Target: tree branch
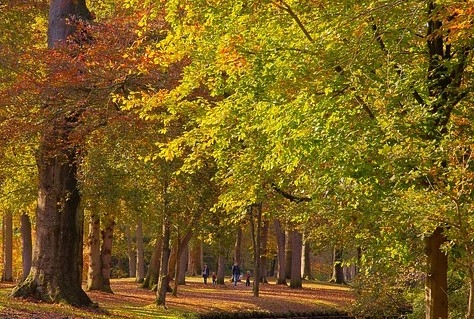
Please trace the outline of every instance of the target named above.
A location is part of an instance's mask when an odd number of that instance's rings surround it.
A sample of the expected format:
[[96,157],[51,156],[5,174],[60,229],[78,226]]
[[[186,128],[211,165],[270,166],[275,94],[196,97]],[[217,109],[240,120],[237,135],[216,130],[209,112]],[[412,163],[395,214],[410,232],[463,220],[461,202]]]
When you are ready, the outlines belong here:
[[298,16],[292,9],[289,5],[282,0],[279,0],[280,3],[273,1],[272,3],[278,8],[287,12],[295,21],[298,25],[299,27],[305,35],[308,40],[313,44],[314,40]]
[[291,202],[299,203],[304,202],[308,202],[312,201],[312,198],[308,197],[301,197],[295,196],[287,192],[286,192],[279,188],[274,184],[271,185],[271,186],[274,191],[275,191]]

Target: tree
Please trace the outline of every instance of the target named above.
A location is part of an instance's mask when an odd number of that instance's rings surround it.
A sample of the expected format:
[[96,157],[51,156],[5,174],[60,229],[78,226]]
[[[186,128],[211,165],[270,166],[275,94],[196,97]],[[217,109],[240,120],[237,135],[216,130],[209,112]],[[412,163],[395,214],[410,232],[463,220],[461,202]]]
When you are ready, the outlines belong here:
[[[17,286],[12,295],[16,297],[36,297],[46,301],[58,302],[63,301],[77,305],[90,305],[91,301],[81,288],[81,266],[82,234],[78,225],[80,223],[79,206],[80,197],[77,186],[77,157],[79,150],[71,140],[71,133],[76,125],[77,113],[73,111],[61,114],[50,122],[50,126],[44,131],[41,140],[41,145],[37,160],[39,180],[36,241],[33,260],[33,266],[27,279]],[[48,47],[52,49],[65,43],[68,37],[76,31],[76,26],[67,20],[79,22],[90,20],[92,16],[85,5],[85,1],[56,0],[51,2],[49,19],[48,38]]]

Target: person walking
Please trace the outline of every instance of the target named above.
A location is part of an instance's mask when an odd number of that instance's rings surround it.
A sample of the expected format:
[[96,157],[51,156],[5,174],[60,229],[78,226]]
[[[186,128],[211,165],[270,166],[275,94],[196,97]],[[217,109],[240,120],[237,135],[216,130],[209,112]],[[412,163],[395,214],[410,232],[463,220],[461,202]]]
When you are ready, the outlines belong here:
[[204,282],[204,284],[207,284],[207,280],[209,276],[209,269],[206,263],[205,263],[202,271],[202,275]]
[[247,271],[246,276],[246,286],[250,286],[250,281],[251,275],[250,271],[251,270]]
[[232,267],[232,278],[233,276],[234,286],[238,285],[237,284],[237,282],[240,278],[240,276],[241,272],[237,262],[236,261]]

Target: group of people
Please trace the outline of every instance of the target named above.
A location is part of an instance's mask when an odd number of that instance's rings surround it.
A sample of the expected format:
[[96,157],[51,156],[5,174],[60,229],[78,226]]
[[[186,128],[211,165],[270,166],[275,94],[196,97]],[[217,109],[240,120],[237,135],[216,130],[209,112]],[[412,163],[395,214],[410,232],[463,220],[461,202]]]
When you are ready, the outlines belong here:
[[[236,261],[232,267],[232,281],[234,284],[234,286],[237,286],[237,282],[241,280],[242,279],[240,267],[239,267],[237,262]],[[206,284],[210,274],[209,268],[207,264],[208,263],[205,263],[202,271],[202,275],[204,282],[204,284]],[[250,281],[251,275],[250,271],[247,271],[246,276],[246,286],[250,286]],[[215,272],[212,272],[212,284],[215,285],[217,284],[217,277]]]

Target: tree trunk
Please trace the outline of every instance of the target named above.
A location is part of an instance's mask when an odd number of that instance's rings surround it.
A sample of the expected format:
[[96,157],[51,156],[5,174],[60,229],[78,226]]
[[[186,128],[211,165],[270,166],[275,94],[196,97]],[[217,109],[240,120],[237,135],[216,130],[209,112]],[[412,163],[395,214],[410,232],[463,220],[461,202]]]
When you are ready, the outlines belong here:
[[179,276],[177,279],[178,284],[181,285],[185,285],[186,283],[186,276],[188,260],[189,253],[188,255],[189,247],[189,242],[184,248],[180,258],[179,265],[180,269],[179,270]]
[[281,224],[278,219],[274,219],[275,237],[276,237],[277,249],[278,272],[277,277],[277,284],[282,285],[287,285],[286,279],[285,264],[286,266],[285,253],[285,232],[281,228]]
[[148,269],[147,274],[144,281],[141,286],[142,288],[149,289],[155,291],[158,282],[158,278],[160,271],[160,266],[162,247],[162,243],[161,238],[155,241],[155,243],[150,262]]
[[2,277],[2,281],[11,282],[13,281],[13,217],[11,212],[7,212],[4,216],[3,221],[3,257],[4,267]]
[[89,227],[88,241],[89,249],[89,264],[87,281],[86,288],[87,291],[96,290],[101,290],[102,288],[101,268],[100,247],[100,217],[96,214],[93,213],[90,218]]
[[[80,199],[77,187],[75,153],[70,153],[67,158],[54,157],[54,159],[48,158],[43,151],[38,157],[39,175],[39,186],[38,205],[36,223],[36,238],[33,261],[33,266],[27,279],[16,287],[12,293],[13,297],[29,297],[49,302],[63,302],[75,305],[88,305],[92,302],[82,289],[81,284],[81,263],[82,239],[81,226],[78,219],[79,212],[78,208]],[[47,142],[43,141],[43,145]]]
[[[82,223],[79,210],[80,196],[77,183],[77,156],[81,151],[70,139],[70,135],[77,124],[77,116],[70,112],[64,112],[59,114],[49,122],[42,134],[36,160],[38,168],[38,179],[39,183],[38,192],[36,224],[36,237],[32,268],[27,279],[18,285],[11,294],[15,297],[29,297],[50,302],[63,302],[76,305],[91,305],[91,300],[81,288],[82,252]],[[75,25],[70,21],[89,20],[91,15],[85,4],[85,0],[52,0],[50,4],[48,34],[48,47],[53,48],[57,42],[65,42],[66,38],[75,31]]]
[[137,273],[136,269],[137,263],[137,259],[136,250],[134,249],[134,245],[131,230],[129,226],[126,226],[125,230],[126,234],[127,246],[127,252],[129,268],[129,277],[132,278],[136,277]]
[[112,253],[113,234],[115,223],[112,219],[108,223],[106,228],[101,232],[102,238],[102,244],[100,258],[101,256],[101,267],[102,287],[101,291],[107,292],[109,293],[113,293],[110,285]]
[[302,250],[302,234],[297,231],[291,231],[292,240],[291,238],[292,248],[292,263],[291,272],[290,287],[295,289],[302,288],[301,264]]
[[[169,282],[169,270],[168,272],[169,264],[169,260],[171,251],[170,246],[170,238],[171,238],[169,217],[165,211],[165,215],[163,219],[162,234],[162,248],[161,252],[160,273],[157,290],[157,295],[156,304],[163,307],[166,307],[166,294],[168,290]],[[165,210],[167,210],[167,205],[165,205]]]
[[173,296],[177,296],[178,290],[178,286],[181,284],[185,284],[184,280],[180,284],[179,280],[181,276],[181,272],[183,267],[181,266],[181,262],[185,262],[183,263],[186,264],[186,259],[182,256],[186,257],[185,252],[190,240],[192,237],[192,232],[188,232],[182,240],[181,240],[179,234],[178,237],[177,249],[176,258],[175,273],[174,280],[175,280],[173,289],[172,294]]
[[337,284],[346,284],[344,275],[343,262],[343,249],[336,247],[334,247],[333,252],[333,267],[332,276],[329,282],[333,282]]
[[193,239],[195,240],[191,241],[189,252],[188,265],[188,273],[190,276],[194,276],[202,274],[201,273],[200,265],[201,255],[201,249],[200,240],[198,239]]
[[[466,319],[474,319],[474,264],[471,262],[468,273],[469,277],[469,293],[468,306],[467,310]],[[471,250],[471,256],[473,256]]]
[[31,222],[28,214],[23,214],[21,217],[21,227],[22,249],[22,276],[21,281],[24,281],[26,279],[30,272],[32,264],[32,239]]
[[237,234],[235,243],[234,248],[234,262],[237,262],[241,267],[245,266],[243,264],[241,253],[242,239],[242,229],[239,225],[237,228]]
[[225,281],[225,256],[224,252],[222,248],[222,244],[220,243],[219,242],[218,256],[218,260],[217,279],[217,284],[222,285],[224,285]]
[[263,283],[268,283],[267,276],[267,264],[268,260],[267,255],[268,255],[267,246],[268,241],[269,221],[265,219],[262,226],[261,241],[260,262],[261,260],[260,271],[260,282]]
[[[251,205],[249,208],[250,222],[252,238],[254,254],[254,270],[253,293],[254,297],[259,297],[260,273],[261,266],[260,251],[261,242],[262,220],[262,203],[260,203],[255,205]],[[255,210],[255,215],[253,214]]]
[[137,223],[136,236],[136,270],[137,268],[136,277],[136,282],[141,284],[144,280],[145,276],[145,267],[144,254],[143,231],[142,220],[139,216]]
[[291,278],[292,264],[292,232],[288,230],[285,230],[285,275],[286,279],[290,279]]
[[303,244],[303,256],[302,261],[303,265],[302,266],[303,278],[311,280],[312,279],[313,279],[311,271],[311,250],[309,241],[305,238]]
[[448,306],[447,285],[447,271],[448,263],[447,256],[441,249],[442,244],[446,241],[442,228],[438,226],[431,236],[426,239],[426,244],[427,264],[428,268],[427,272],[425,289],[426,311],[426,319],[448,319]]

